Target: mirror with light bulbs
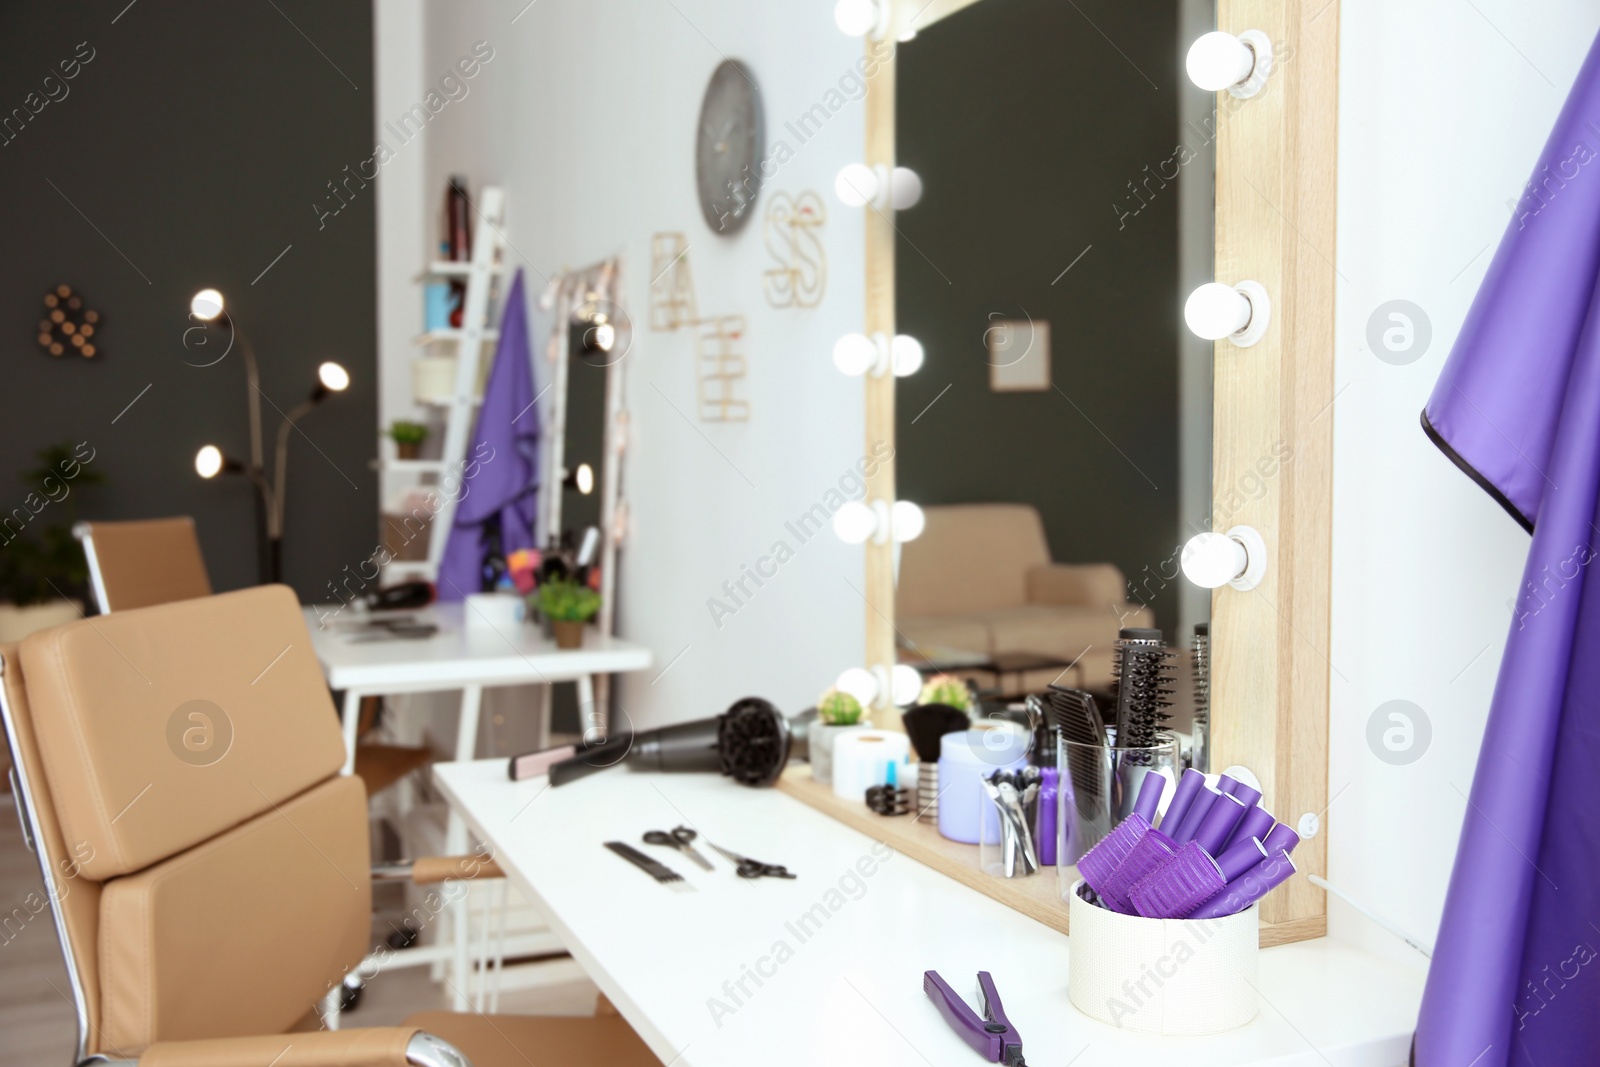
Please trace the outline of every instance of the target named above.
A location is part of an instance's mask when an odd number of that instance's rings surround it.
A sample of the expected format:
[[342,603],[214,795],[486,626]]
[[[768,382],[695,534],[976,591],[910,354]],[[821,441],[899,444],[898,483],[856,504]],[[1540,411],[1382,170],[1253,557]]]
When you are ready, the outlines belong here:
[[[920,504],[920,539],[905,540],[894,521],[858,524],[900,540],[894,603],[900,663],[962,675],[999,704],[1057,683],[1109,696],[1116,636],[1123,627],[1158,627],[1175,653],[1173,727],[1187,734],[1193,714],[1187,659],[1197,625],[1209,622],[1210,592],[1183,579],[1178,545],[1209,526],[1211,452],[1211,347],[1183,327],[1188,290],[1210,279],[1213,155],[1205,124],[1214,98],[1183,75],[1188,36],[1179,2],[1156,11],[1100,0],[1075,9],[1056,0],[979,0],[898,41],[895,66],[894,167],[855,165],[840,172],[837,193],[893,214],[895,336],[841,338],[833,354],[841,372],[894,375],[897,495]],[[1209,28],[1210,6],[1201,4],[1191,25]],[[1106,35],[1084,32],[1086,16]]]

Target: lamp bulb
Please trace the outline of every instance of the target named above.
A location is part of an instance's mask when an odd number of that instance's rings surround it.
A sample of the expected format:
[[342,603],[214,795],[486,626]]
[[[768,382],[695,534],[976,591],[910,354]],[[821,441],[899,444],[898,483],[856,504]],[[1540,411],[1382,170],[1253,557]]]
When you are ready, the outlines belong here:
[[897,166],[892,170],[890,178],[891,202],[895,210],[904,210],[913,207],[919,202],[923,192],[923,184],[919,175],[911,169]]
[[1215,31],[1203,35],[1195,41],[1187,53],[1186,68],[1190,80],[1200,89],[1215,92],[1240,84],[1249,79],[1256,65],[1256,53],[1239,37],[1223,31]]
[[879,29],[879,25],[883,12],[876,0],[838,0],[834,8],[833,16],[838,29],[847,36],[856,37],[863,37]]
[[575,485],[581,495],[590,495],[594,488],[594,472],[592,467],[588,462],[580,463],[575,473]]
[[1235,288],[1222,283],[1212,282],[1201,285],[1192,292],[1186,302],[1184,310],[1185,321],[1189,329],[1198,336],[1207,340],[1220,340],[1243,330],[1251,323],[1252,307],[1249,298]]
[[204,479],[210,479],[217,475],[223,468],[224,460],[222,453],[216,446],[208,444],[200,448],[195,457],[194,466],[197,474]]
[[348,371],[338,363],[329,361],[321,363],[318,369],[318,379],[325,388],[332,392],[341,392],[348,388],[351,380]]
[[1224,533],[1208,531],[1194,536],[1185,544],[1181,557],[1181,568],[1186,577],[1198,586],[1213,589],[1223,586],[1243,573],[1249,563],[1244,546]]
[[863,501],[847,501],[832,516],[832,525],[835,533],[844,542],[850,544],[862,544],[877,531],[878,520],[874,510]]
[[860,333],[851,333],[843,336],[836,342],[833,351],[833,361],[837,369],[843,374],[854,377],[862,376],[870,370],[878,357],[878,348],[873,340]]
[[891,511],[894,539],[901,542],[914,540],[921,535],[925,528],[925,513],[917,504],[908,500],[897,500],[893,505]]
[[915,668],[905,664],[896,664],[891,671],[891,692],[893,703],[898,706],[912,705],[919,698],[922,688],[922,679],[920,674]]
[[845,670],[838,677],[835,683],[836,688],[852,696],[865,707],[869,707],[875,700],[878,689],[878,683],[872,672],[862,667],[853,667]]
[[213,288],[207,288],[196,293],[191,301],[191,313],[197,318],[203,321],[212,321],[222,314],[224,307],[224,299],[221,293]]
[[879,177],[873,168],[863,163],[851,163],[842,168],[837,174],[834,185],[835,194],[842,203],[849,207],[863,207],[877,200],[880,189]]
[[922,367],[924,360],[924,350],[922,344],[915,338],[908,335],[897,334],[891,343],[891,357],[893,372],[897,377],[909,376]]

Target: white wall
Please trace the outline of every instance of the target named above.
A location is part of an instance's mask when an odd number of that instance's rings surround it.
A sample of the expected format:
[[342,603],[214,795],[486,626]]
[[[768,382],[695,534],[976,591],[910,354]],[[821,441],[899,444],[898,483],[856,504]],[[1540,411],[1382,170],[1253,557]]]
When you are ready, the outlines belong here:
[[[1476,0],[1343,0],[1339,100],[1337,387],[1335,421],[1334,589],[1331,644],[1330,879],[1430,943],[1435,936],[1498,665],[1529,539],[1508,516],[1425,439],[1417,420],[1509,218],[1508,200],[1518,197],[1600,22],[1600,9],[1583,0]],[[1385,764],[1368,748],[1367,722],[1378,705],[1397,698],[1418,704],[1432,725],[1432,740],[1423,757],[1407,765]],[[1369,349],[1365,330],[1375,308],[1397,298],[1418,304],[1431,324],[1432,340],[1419,360],[1400,367],[1381,362]],[[1414,955],[1336,902],[1331,904],[1330,929],[1413,960]]]
[[[764,92],[769,142],[784,139],[797,153],[769,182],[771,190],[829,192],[837,168],[862,154],[863,117],[860,101],[850,101],[803,147],[783,125],[820,101],[859,58],[863,47],[834,29],[830,4],[820,0],[537,3],[507,2],[427,3],[423,82],[433,83],[479,39],[495,50],[465,99],[448,104],[428,126],[425,207],[430,228],[447,173],[464,172],[474,189],[496,182],[508,189],[507,230],[513,260],[527,266],[530,295],[536,300],[547,276],[621,252],[626,258],[627,305],[635,320],[634,342],[625,362],[632,433],[623,488],[633,517],[620,568],[619,632],[654,649],[658,667],[626,681],[620,703],[635,722],[646,725],[711,715],[745,694],[765,695],[790,712],[808,706],[842,668],[860,662],[863,644],[862,556],[827,534],[802,545],[784,526],[832,489],[863,452],[861,385],[832,371],[828,354],[837,335],[862,326],[862,217],[827,198],[828,290],[817,310],[774,310],[762,298],[761,273],[773,265],[763,248],[759,217],[734,239],[716,237],[702,220],[694,188],[694,133],[705,81],[725,55],[747,62]],[[710,424],[694,419],[696,384],[691,337],[649,330],[650,237],[661,230],[685,232],[700,312],[747,316],[748,394],[755,414],[747,425]],[[718,629],[706,602],[781,539],[796,555]],[[535,360],[540,388],[548,379],[547,363]]]

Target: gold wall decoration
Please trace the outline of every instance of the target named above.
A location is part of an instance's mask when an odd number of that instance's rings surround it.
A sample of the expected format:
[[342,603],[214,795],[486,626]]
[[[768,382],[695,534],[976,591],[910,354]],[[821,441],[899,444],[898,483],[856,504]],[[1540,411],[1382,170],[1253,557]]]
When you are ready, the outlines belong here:
[[763,290],[769,305],[778,308],[814,308],[820,303],[826,289],[826,258],[820,231],[827,218],[822,199],[815,191],[806,190],[792,197],[784,192],[770,192],[763,225],[765,247],[778,266],[763,273]]
[[81,296],[68,285],[60,284],[47,292],[43,299],[44,315],[37,324],[37,344],[52,357],[74,354],[89,358],[96,356],[99,350],[95,337],[101,325],[101,316],[97,311],[87,308]]
[[698,417],[705,422],[749,422],[751,403],[741,395],[748,363],[741,350],[746,327],[744,315],[701,315],[698,311],[688,257],[689,245],[682,233],[663,232],[652,235],[651,252],[650,322],[653,330],[674,332],[686,326],[694,329]]

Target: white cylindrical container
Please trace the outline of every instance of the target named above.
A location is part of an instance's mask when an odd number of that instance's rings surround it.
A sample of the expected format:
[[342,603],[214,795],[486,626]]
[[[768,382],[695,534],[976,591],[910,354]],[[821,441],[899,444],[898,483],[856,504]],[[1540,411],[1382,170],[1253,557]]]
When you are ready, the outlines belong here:
[[835,796],[864,804],[866,788],[884,783],[888,764],[905,765],[909,754],[909,739],[905,734],[890,731],[871,729],[840,734],[835,740],[833,747],[832,786]]
[[454,356],[419,356],[412,361],[413,397],[418,404],[448,405],[454,398],[457,361]]
[[834,724],[824,723],[819,720],[809,726],[809,761],[813,779],[822,784],[830,784],[832,780],[833,747],[838,738],[846,734],[871,729],[871,724],[867,722],[848,724]]
[[1068,989],[1072,1004],[1090,1017],[1129,1030],[1171,1036],[1212,1034],[1241,1027],[1256,1016],[1259,949],[1259,906],[1215,920],[1154,919],[1120,914],[1087,902],[1080,893],[1085,885],[1080,879],[1069,892],[1070,954]]
[[509,637],[514,635],[526,617],[526,607],[523,598],[513,593],[497,592],[470,594],[465,597],[463,615],[465,628],[472,633],[494,633]]

